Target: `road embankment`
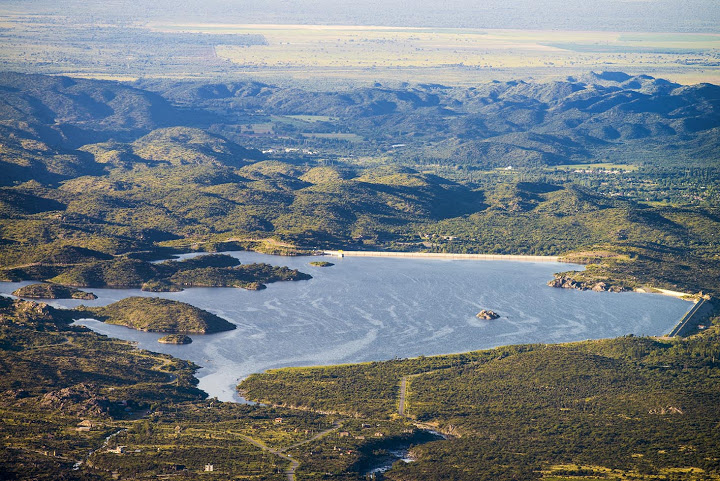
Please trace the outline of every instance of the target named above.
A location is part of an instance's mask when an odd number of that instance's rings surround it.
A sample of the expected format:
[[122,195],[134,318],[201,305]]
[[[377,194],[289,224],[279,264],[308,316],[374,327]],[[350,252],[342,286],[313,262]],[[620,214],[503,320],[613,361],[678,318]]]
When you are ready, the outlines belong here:
[[443,253],[405,252],[371,251],[358,251],[328,250],[322,254],[337,257],[382,257],[405,258],[429,258],[462,260],[495,260],[512,261],[535,262],[560,262],[560,256],[511,255],[487,254],[465,254]]
[[710,317],[713,312],[713,305],[706,299],[701,297],[677,324],[674,329],[670,332],[669,337],[681,337],[686,336],[692,333],[697,329],[699,325]]

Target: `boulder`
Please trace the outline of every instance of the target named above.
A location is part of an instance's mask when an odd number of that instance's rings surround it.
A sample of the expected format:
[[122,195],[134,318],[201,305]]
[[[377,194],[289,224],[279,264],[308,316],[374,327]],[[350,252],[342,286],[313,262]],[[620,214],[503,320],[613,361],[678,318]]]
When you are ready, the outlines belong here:
[[481,319],[488,320],[492,320],[496,319],[500,317],[499,314],[498,314],[491,310],[487,310],[483,309],[475,316]]

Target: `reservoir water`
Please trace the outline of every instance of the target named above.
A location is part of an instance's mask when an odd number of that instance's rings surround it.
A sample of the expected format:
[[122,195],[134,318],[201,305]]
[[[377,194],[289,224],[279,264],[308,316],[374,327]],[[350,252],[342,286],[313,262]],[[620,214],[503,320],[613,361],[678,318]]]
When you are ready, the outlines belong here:
[[[102,334],[137,342],[141,348],[170,354],[193,361],[203,367],[197,374],[200,388],[224,401],[239,400],[234,387],[244,377],[270,368],[344,363],[462,352],[518,343],[553,343],[631,335],[661,335],[667,333],[691,306],[689,302],[654,294],[593,292],[551,288],[545,285],[555,272],[582,268],[571,264],[500,261],[352,257],[326,259],[336,263],[333,267],[319,268],[308,265],[319,257],[277,257],[248,252],[231,252],[244,263],[261,262],[297,268],[314,276],[312,280],[269,284],[267,289],[258,291],[230,288],[194,288],[176,293],[149,293],[134,289],[87,289],[99,297],[93,301],[65,300],[50,301],[54,306],[104,305],[129,296],[158,296],[189,303],[225,318],[237,325],[237,330],[211,335],[192,335],[193,343],[189,345],[167,345],[156,342],[161,334],[142,332],[89,320],[78,321]],[[475,315],[482,309],[491,309],[502,317],[491,321],[477,319]],[[10,293],[24,283],[0,283],[0,293]]]

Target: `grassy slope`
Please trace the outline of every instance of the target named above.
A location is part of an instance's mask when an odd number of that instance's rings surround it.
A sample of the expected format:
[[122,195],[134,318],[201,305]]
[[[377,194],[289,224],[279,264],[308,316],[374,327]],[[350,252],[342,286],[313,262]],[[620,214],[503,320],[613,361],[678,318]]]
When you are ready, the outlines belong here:
[[235,329],[235,325],[211,313],[182,302],[158,298],[146,297],[129,297],[103,307],[91,309],[91,314],[110,324],[117,324],[145,331],[169,333],[189,333],[208,334]]
[[[691,339],[667,341],[631,337],[554,346],[538,345],[509,347],[458,355],[318,368],[282,369],[252,376],[239,386],[250,398],[320,410],[338,410],[361,416],[396,416],[400,378],[408,375],[407,416],[453,435],[452,439],[415,448],[418,463],[400,464],[386,475],[388,479],[403,480],[428,479],[534,479],[543,477],[543,471],[556,471],[552,476],[580,475],[605,478],[605,470],[613,470],[616,478],[699,479],[720,477],[720,466],[715,455],[720,446],[715,426],[720,420],[715,406],[720,400],[720,328],[715,327]],[[562,471],[560,465],[585,466]]]

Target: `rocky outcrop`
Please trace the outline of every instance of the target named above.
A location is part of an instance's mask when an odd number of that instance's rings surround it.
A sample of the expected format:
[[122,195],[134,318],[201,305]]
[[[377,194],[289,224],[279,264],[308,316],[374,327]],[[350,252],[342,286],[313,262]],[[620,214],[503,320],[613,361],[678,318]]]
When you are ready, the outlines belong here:
[[496,319],[500,317],[500,315],[491,310],[487,310],[483,309],[475,316],[478,318],[486,320],[492,320]]
[[319,267],[329,267],[334,266],[334,264],[330,262],[324,261],[315,261],[308,263],[312,266]]
[[12,294],[19,297],[38,299],[70,299],[93,300],[98,298],[93,293],[87,292],[57,284],[38,283],[25,286],[14,291]]
[[106,398],[98,395],[97,389],[93,386],[82,383],[74,386],[46,393],[42,398],[40,404],[47,407],[60,410],[67,413],[87,415],[90,416],[103,416],[108,414],[111,408],[111,402]]
[[623,292],[632,290],[624,286],[616,285],[602,281],[580,281],[576,280],[571,277],[562,275],[555,275],[555,278],[546,284],[551,287],[582,290],[590,290],[598,292],[604,291],[611,292]]
[[76,312],[62,309],[57,309],[45,303],[16,299],[0,296],[0,325],[8,323],[31,326],[36,329],[57,331],[63,329],[63,325],[72,322]]

